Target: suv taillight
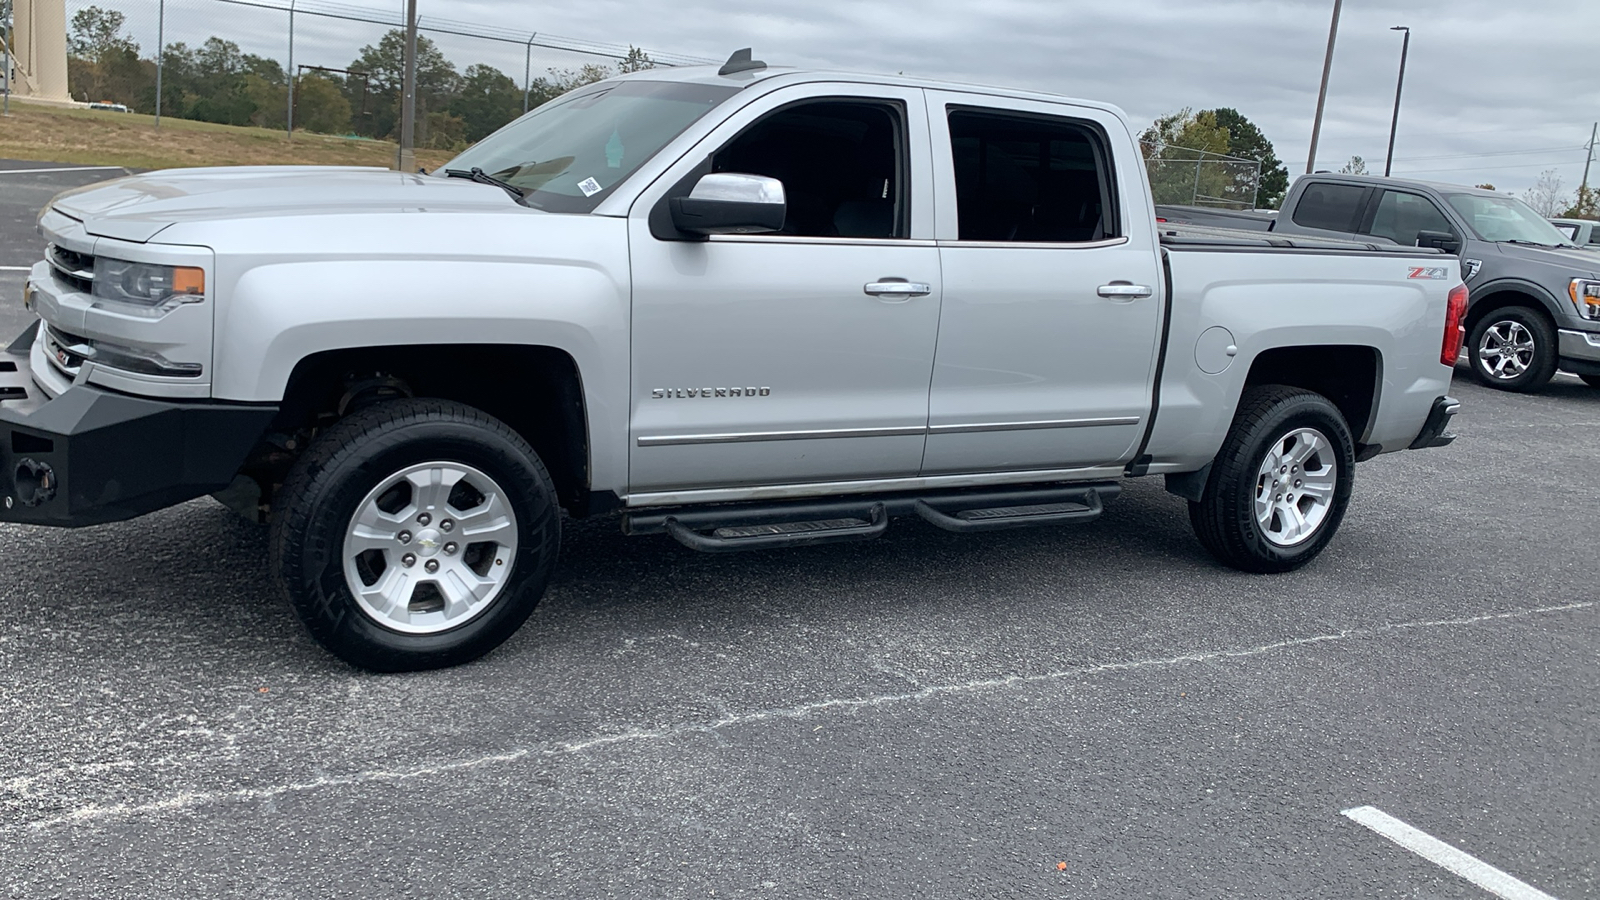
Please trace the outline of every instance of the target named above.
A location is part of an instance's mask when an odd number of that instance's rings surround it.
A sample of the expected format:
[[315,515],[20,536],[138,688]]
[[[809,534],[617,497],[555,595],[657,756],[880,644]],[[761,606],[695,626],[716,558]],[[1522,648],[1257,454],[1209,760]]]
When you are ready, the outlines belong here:
[[1447,312],[1440,360],[1442,364],[1453,367],[1458,359],[1464,336],[1464,323],[1468,300],[1468,288],[1463,284],[1452,289],[1448,295]]

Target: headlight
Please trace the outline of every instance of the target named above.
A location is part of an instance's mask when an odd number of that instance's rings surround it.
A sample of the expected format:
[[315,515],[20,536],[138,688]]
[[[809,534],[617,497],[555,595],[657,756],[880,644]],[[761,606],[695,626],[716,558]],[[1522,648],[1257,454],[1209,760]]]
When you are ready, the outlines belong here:
[[158,265],[132,262],[96,256],[94,267],[93,295],[99,299],[127,305],[127,311],[140,315],[155,315],[164,313],[182,304],[202,301],[204,292],[204,271],[198,267]]
[[1569,287],[1569,294],[1580,316],[1592,320],[1600,320],[1600,281],[1579,278],[1571,281]]

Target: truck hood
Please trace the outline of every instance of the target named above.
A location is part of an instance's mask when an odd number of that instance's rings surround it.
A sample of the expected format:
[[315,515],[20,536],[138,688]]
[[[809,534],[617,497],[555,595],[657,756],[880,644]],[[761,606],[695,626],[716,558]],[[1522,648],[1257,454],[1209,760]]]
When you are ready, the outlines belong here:
[[1551,249],[1497,242],[1496,249],[1504,256],[1569,272],[1571,277],[1600,278],[1600,254],[1578,249]]
[[90,185],[56,195],[49,208],[82,222],[90,235],[146,243],[167,227],[180,222],[325,213],[507,210],[515,207],[514,201],[500,188],[459,179],[402,173],[380,168],[279,166],[178,169],[159,171]]

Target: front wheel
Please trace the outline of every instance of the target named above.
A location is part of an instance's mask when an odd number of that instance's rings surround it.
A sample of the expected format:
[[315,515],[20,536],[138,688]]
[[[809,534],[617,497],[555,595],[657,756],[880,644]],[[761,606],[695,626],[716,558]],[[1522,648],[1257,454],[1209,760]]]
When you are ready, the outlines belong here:
[[1201,543],[1223,564],[1245,571],[1265,573],[1284,572],[1298,568],[1317,556],[1332,538],[1342,520],[1353,486],[1354,444],[1342,414],[1326,397],[1309,391],[1282,386],[1261,386],[1247,390],[1210,474],[1201,501],[1189,503],[1190,520]]
[[510,428],[476,409],[445,401],[404,399],[377,403],[347,417],[319,435],[290,471],[278,496],[270,543],[272,565],[289,600],[313,637],[328,650],[357,667],[378,671],[410,671],[455,665],[475,659],[495,648],[522,625],[542,595],[559,547],[559,512],[550,478],[532,449]]
[[1526,307],[1507,307],[1491,311],[1476,323],[1468,337],[1469,356],[1473,373],[1477,380],[1490,387],[1511,392],[1527,392],[1542,389],[1553,377],[1557,368],[1558,356],[1557,339],[1554,327],[1542,312]]

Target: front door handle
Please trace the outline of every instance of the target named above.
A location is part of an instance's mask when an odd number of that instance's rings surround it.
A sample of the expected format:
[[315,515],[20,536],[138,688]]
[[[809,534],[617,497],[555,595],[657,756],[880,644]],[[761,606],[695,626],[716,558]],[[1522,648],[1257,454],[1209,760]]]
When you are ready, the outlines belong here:
[[1154,291],[1150,286],[1133,284],[1121,281],[1101,286],[1096,290],[1100,297],[1113,299],[1124,300],[1147,298],[1153,295]]
[[926,283],[911,282],[901,278],[886,278],[864,285],[864,294],[882,297],[886,296],[907,299],[914,297],[926,296],[932,292],[932,286]]

